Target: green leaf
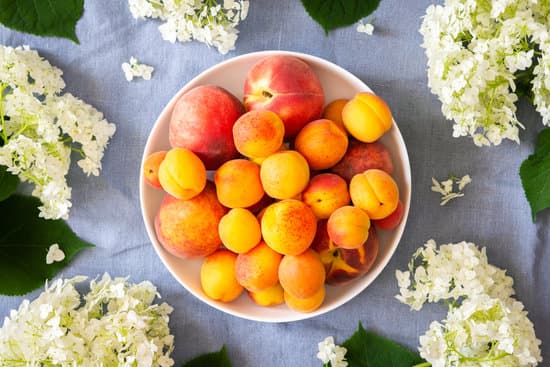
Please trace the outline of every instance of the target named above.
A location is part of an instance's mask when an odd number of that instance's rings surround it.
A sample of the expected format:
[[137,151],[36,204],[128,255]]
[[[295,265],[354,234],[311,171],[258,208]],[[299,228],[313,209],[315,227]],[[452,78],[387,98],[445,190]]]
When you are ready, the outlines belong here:
[[346,358],[348,362],[348,367],[411,367],[425,362],[418,354],[390,340],[365,330],[360,322],[358,330],[347,340],[342,345],[347,349]]
[[550,128],[546,128],[541,131],[537,139],[537,143],[534,154],[530,155],[522,164],[520,168],[520,176],[525,195],[530,205],[533,222],[536,220],[536,214],[550,206]]
[[7,167],[0,165],[0,201],[4,200],[13,194],[16,190],[19,184],[19,180],[17,176],[13,175],[7,171]]
[[[92,247],[93,245],[78,238],[66,223],[61,220],[46,220],[38,217],[40,201],[33,197],[23,196],[15,194],[0,203],[0,294],[11,295],[21,295],[43,286],[46,279],[50,279],[70,262],[77,252],[86,247]],[[55,262],[49,265],[45,263],[49,247],[55,243],[59,244],[59,248],[65,253],[65,259],[60,262]]]
[[20,31],[41,36],[54,36],[66,38],[78,43],[78,41],[75,31],[76,24],[82,15],[84,8],[84,0],[0,0],[0,22],[7,27]]
[[200,356],[186,363],[181,367],[233,367],[228,357],[226,350],[225,345],[219,350],[221,351],[205,354]]
[[348,26],[371,14],[378,6],[381,0],[301,0],[304,7],[308,13],[316,22],[320,24],[327,35],[330,30],[340,27]]

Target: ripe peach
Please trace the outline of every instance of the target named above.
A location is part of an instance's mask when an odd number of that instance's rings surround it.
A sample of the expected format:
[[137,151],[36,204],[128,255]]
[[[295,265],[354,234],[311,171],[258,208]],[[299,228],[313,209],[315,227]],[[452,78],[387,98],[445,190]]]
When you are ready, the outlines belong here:
[[244,104],[247,110],[269,110],[278,114],[284,122],[285,128],[285,138],[294,137],[305,123],[319,118],[322,112],[324,103],[324,93],[320,82],[315,72],[308,64],[296,57],[283,55],[265,57],[251,68],[245,80],[244,93]]
[[243,253],[248,251],[257,245],[261,239],[261,234],[260,225],[253,213],[245,209],[239,208],[233,208],[226,215],[221,218],[218,228],[221,241],[228,249],[236,253]]
[[375,261],[379,250],[379,243],[376,231],[373,226],[369,230],[368,240],[361,246],[356,249],[346,249],[336,246],[327,233],[327,220],[322,220],[318,222],[318,227],[315,239],[312,245],[312,249],[318,252],[326,272],[326,283],[332,285],[343,285],[348,283],[359,276],[366,273],[371,268]]
[[146,158],[143,165],[143,176],[146,183],[156,188],[162,188],[158,176],[159,167],[161,163],[164,159],[167,153],[166,151],[158,151],[153,153]]
[[363,142],[374,142],[392,127],[392,115],[389,108],[383,99],[371,93],[364,92],[358,94],[345,105],[342,111],[342,118],[347,131],[355,138]]
[[371,219],[381,219],[390,215],[397,207],[399,199],[399,192],[397,184],[392,177],[384,171],[376,169],[369,169],[363,173],[355,175],[350,182],[350,193],[351,199],[354,205],[366,211],[366,212]]
[[397,207],[390,215],[382,219],[377,220],[373,220],[372,223],[378,228],[385,230],[392,230],[396,228],[402,220],[404,212],[404,208],[402,203],[399,199]]
[[266,157],[277,151],[283,143],[284,133],[284,125],[280,117],[273,112],[266,110],[255,110],[244,113],[236,122],[233,127],[233,137],[236,148],[243,155],[249,158],[257,158]]
[[248,207],[253,205],[260,201],[264,195],[264,190],[260,178],[260,166],[246,159],[235,159],[226,162],[214,173],[214,180],[216,185],[216,189],[219,201],[225,206],[231,208],[243,207]]
[[163,189],[171,195],[179,199],[185,200],[190,199],[199,194],[204,188],[206,184],[206,170],[204,165],[200,159],[191,151],[187,149],[177,148],[172,148],[166,155],[160,164],[158,173],[159,181]]
[[363,243],[368,239],[370,224],[370,220],[367,214],[360,208],[352,206],[343,206],[332,213],[328,220],[327,225],[328,235],[335,245],[347,249],[355,249],[363,245]]
[[233,142],[232,131],[233,124],[244,112],[244,108],[240,101],[228,91],[220,87],[211,85],[202,85],[187,92],[178,99],[173,110],[169,126],[169,140],[172,147],[186,148],[196,153],[204,163],[208,170],[216,169],[224,162],[237,157],[238,153]]
[[248,291],[249,297],[257,304],[261,306],[267,307],[274,306],[284,303],[284,290],[278,282],[276,285],[265,290],[258,292],[254,292]]
[[305,298],[298,298],[287,292],[284,292],[284,300],[289,308],[295,311],[307,313],[312,312],[316,310],[320,307],[323,302],[325,298],[326,292],[325,286],[322,286],[315,294],[309,297]]
[[209,181],[200,194],[189,200],[179,200],[170,195],[166,195],[155,218],[155,227],[158,240],[166,250],[176,256],[183,258],[192,258],[208,256],[220,247],[222,243],[218,234],[218,223],[227,210],[217,201],[214,185]]
[[350,99],[336,99],[329,103],[325,108],[322,115],[323,118],[328,119],[334,122],[343,129],[345,129],[344,124],[342,118],[342,111],[345,105]]
[[299,153],[292,150],[279,152],[272,155],[265,159],[261,166],[260,174],[261,182],[266,193],[270,196],[277,199],[289,199],[301,193],[308,184],[310,176],[309,166],[305,158]]
[[247,252],[237,256],[235,272],[238,282],[248,290],[254,292],[260,292],[276,285],[278,281],[278,268],[283,256],[273,250],[262,241],[257,246]]
[[239,297],[244,288],[237,282],[235,275],[235,264],[237,255],[227,250],[221,249],[206,257],[201,267],[200,277],[202,290],[210,298],[223,302],[230,302]]
[[312,211],[307,205],[300,201],[292,199],[282,200],[267,207],[261,218],[261,229],[264,241],[274,250],[281,254],[290,255],[296,255],[301,253],[309,247],[314,238],[316,230],[316,218]]
[[302,201],[310,206],[317,218],[327,218],[337,209],[350,203],[350,197],[346,181],[338,175],[329,173],[324,173],[313,177],[306,188],[302,193]]
[[393,174],[393,162],[390,154],[386,147],[382,143],[378,141],[371,143],[365,143],[354,140],[351,139],[347,152],[339,163],[332,167],[331,171],[343,177],[347,182],[351,181],[352,177],[369,169],[380,169],[391,175]]
[[307,251],[297,255],[288,255],[284,256],[279,266],[279,280],[281,285],[286,292],[297,298],[308,298],[313,296],[324,286],[325,278],[325,269],[317,252],[309,248]]
[[346,152],[348,145],[348,134],[336,124],[330,120],[325,119],[321,119],[310,122],[303,127],[298,134],[294,142],[295,149],[305,157],[311,169],[316,170],[321,170],[329,168],[333,166],[340,161]]

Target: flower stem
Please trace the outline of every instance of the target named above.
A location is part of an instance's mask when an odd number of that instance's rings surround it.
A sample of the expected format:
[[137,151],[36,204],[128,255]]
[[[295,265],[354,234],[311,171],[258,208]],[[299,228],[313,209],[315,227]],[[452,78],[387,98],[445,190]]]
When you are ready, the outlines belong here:
[[6,132],[4,115],[3,108],[3,104],[4,92],[6,88],[6,85],[2,84],[0,84],[0,117],[2,133],[1,136],[3,140],[3,143],[6,144],[8,143],[8,137]]

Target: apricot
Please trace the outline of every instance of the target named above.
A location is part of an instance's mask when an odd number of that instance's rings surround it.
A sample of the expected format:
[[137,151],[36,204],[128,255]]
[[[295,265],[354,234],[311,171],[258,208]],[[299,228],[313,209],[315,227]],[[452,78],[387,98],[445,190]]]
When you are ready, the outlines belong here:
[[266,157],[274,153],[279,149],[283,142],[284,134],[284,126],[283,122],[279,116],[273,112],[266,110],[255,110],[244,113],[236,122],[233,127],[233,137],[236,148],[241,154],[249,158],[253,158]]
[[221,218],[218,228],[221,241],[228,249],[236,253],[243,253],[248,251],[257,245],[261,239],[261,234],[260,225],[254,214],[247,210],[242,208],[233,208],[226,215]]
[[249,297],[257,304],[261,306],[268,307],[275,306],[281,304],[285,301],[284,298],[284,291],[280,284],[278,283],[274,286],[259,292],[254,292],[248,291]]
[[385,230],[392,230],[396,228],[402,220],[404,213],[404,207],[400,199],[396,208],[389,216],[382,219],[377,220],[373,220],[372,223],[378,228]]
[[162,188],[161,184],[159,180],[158,175],[159,167],[165,157],[167,153],[166,151],[157,151],[148,156],[145,160],[143,166],[143,176],[146,183],[156,188]]
[[302,193],[302,201],[310,206],[317,218],[322,219],[328,218],[336,209],[349,204],[350,198],[346,181],[338,175],[329,173],[324,173],[313,177],[306,188]]
[[378,141],[371,143],[365,143],[354,140],[351,140],[346,153],[340,162],[330,169],[332,172],[338,174],[348,182],[351,180],[354,175],[361,173],[369,169],[380,169],[391,175],[393,174],[393,162],[389,152],[385,145]]
[[325,108],[322,115],[323,118],[331,120],[343,129],[345,129],[344,124],[342,118],[342,111],[345,105],[350,99],[336,99],[329,103]]
[[325,278],[325,269],[317,252],[310,249],[298,255],[285,255],[279,265],[279,281],[284,290],[291,295],[298,298],[308,298],[313,296],[324,286]]
[[350,193],[351,199],[354,205],[366,211],[369,217],[376,220],[384,218],[390,215],[397,207],[399,200],[399,192],[397,184],[392,177],[384,171],[376,169],[370,169],[361,174],[354,175],[350,183]]
[[223,302],[230,302],[239,297],[244,289],[237,281],[235,274],[235,264],[237,255],[227,250],[220,249],[205,258],[200,271],[201,286],[205,294],[212,299]]
[[218,232],[218,225],[226,210],[217,200],[214,185],[208,181],[205,188],[200,194],[189,200],[180,200],[168,194],[163,200],[155,219],[155,228],[158,240],[165,249],[174,255],[183,258],[194,258],[207,256],[212,253],[222,245]]
[[270,196],[277,199],[288,199],[294,197],[303,191],[309,182],[310,174],[308,163],[304,157],[296,151],[291,150],[275,153],[265,159],[261,166],[260,172],[261,182],[266,193]]
[[360,208],[352,206],[343,206],[332,213],[327,222],[327,227],[328,235],[335,245],[347,249],[356,249],[363,245],[366,241],[369,235],[370,221],[369,216]]
[[274,203],[267,207],[261,218],[261,229],[263,238],[267,245],[280,254],[289,255],[296,255],[301,253],[309,247],[315,237],[316,227],[316,218],[312,210],[304,203],[300,201],[292,199],[288,199]]
[[273,250],[262,241],[255,247],[246,253],[238,254],[235,267],[236,278],[239,283],[249,291],[257,293],[272,287],[276,285],[278,281],[278,271],[279,265],[282,259],[282,255]]
[[214,180],[216,185],[216,189],[219,201],[225,206],[231,208],[243,207],[248,207],[253,205],[260,201],[264,195],[264,190],[261,183],[260,176],[260,166],[246,159],[235,159],[226,162],[218,169],[214,175]]
[[200,158],[191,151],[183,148],[172,148],[165,156],[159,166],[158,175],[159,181],[163,189],[171,195],[179,199],[185,200],[190,199],[197,195],[204,189],[206,182],[206,169]]
[[315,294],[309,297],[305,298],[299,298],[294,296],[287,292],[284,292],[284,300],[287,306],[294,311],[306,313],[312,312],[318,309],[322,304],[325,298],[326,292],[325,286],[322,286]]
[[[265,160],[268,156],[264,156],[262,157],[250,158],[250,160],[259,165],[261,165]],[[289,149],[287,145],[288,144],[283,143],[276,151],[275,153],[285,151]]]
[[371,93],[364,92],[358,94],[345,105],[342,111],[342,117],[346,130],[355,138],[363,142],[374,142],[392,127],[392,115],[390,110],[385,101],[381,98]]
[[341,160],[347,150],[348,144],[348,135],[344,130],[331,120],[325,119],[321,119],[310,122],[303,127],[298,134],[294,142],[295,149],[303,155],[307,161],[311,169],[316,170],[321,170],[329,168],[333,166]]

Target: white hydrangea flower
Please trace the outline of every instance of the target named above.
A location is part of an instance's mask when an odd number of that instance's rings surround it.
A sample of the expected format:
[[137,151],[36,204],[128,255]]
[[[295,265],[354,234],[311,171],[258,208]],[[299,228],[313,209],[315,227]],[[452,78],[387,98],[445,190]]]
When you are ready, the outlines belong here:
[[173,337],[170,333],[168,322],[172,308],[165,303],[159,305],[153,303],[157,293],[156,289],[149,281],[130,285],[125,278],[112,279],[106,273],[99,282],[91,281],[90,291],[82,297],[75,288],[75,283],[85,281],[85,277],[77,277],[65,280],[60,279],[45,287],[45,291],[34,301],[23,301],[18,310],[12,310],[0,330],[0,366],[34,366],[53,365],[61,367],[88,366],[112,366],[169,367],[175,364],[170,357],[173,347]]
[[374,26],[370,23],[367,23],[359,22],[356,28],[357,32],[362,33],[364,33],[368,35],[372,35],[374,30]]
[[452,303],[486,294],[493,298],[505,299],[514,294],[512,278],[506,275],[504,270],[498,268],[488,263],[485,248],[479,250],[475,244],[463,241],[455,244],[442,244],[438,249],[434,240],[429,240],[425,245],[416,251],[409,265],[409,270],[404,272],[397,270],[396,275],[400,289],[400,294],[395,297],[415,310],[419,310],[425,302],[433,302],[446,301]]
[[46,264],[52,264],[55,262],[60,262],[64,260],[65,258],[65,253],[59,248],[59,244],[55,243],[50,246],[47,253],[46,258]]
[[525,367],[536,366],[542,361],[540,347],[541,341],[536,337],[533,325],[529,319],[522,303],[511,298],[504,299],[492,298],[485,294],[466,299],[459,307],[452,308],[443,323],[432,322],[426,334],[420,337],[420,355],[435,367],[458,366],[503,367]]
[[124,73],[125,77],[127,81],[132,81],[134,77],[140,77],[146,80],[150,80],[154,69],[153,67],[145,64],[140,63],[136,58],[132,56],[129,62],[122,63],[121,67]]
[[453,187],[456,182],[458,190],[462,190],[467,184],[471,183],[471,178],[468,174],[459,179],[453,176],[444,181],[440,182],[436,179],[432,177],[432,183],[431,190],[438,193],[442,196],[440,204],[442,206],[446,205],[450,200],[460,197],[463,197],[465,194],[460,191],[455,193]]
[[0,45],[0,164],[7,167],[8,171],[18,176],[22,181],[34,184],[33,195],[41,199],[40,216],[49,219],[67,219],[71,205],[71,190],[66,181],[65,177],[69,171],[71,151],[77,151],[82,157],[78,164],[86,174],[98,175],[104,151],[115,130],[115,125],[108,122],[99,111],[68,93],[61,94],[65,84],[61,76],[63,71],[51,65],[35,51],[25,47],[12,48]]
[[184,42],[195,40],[217,48],[220,53],[224,54],[235,49],[235,43],[238,37],[237,25],[247,17],[249,6],[249,0],[225,0],[219,5],[219,1],[201,0],[162,1],[154,0],[128,0],[130,10],[134,18],[158,18],[164,22],[159,28],[163,39],[173,43],[177,41]]
[[322,342],[318,343],[318,349],[317,358],[320,359],[326,366],[329,362],[332,367],[346,367],[348,364],[345,359],[345,355],[347,351],[347,349],[343,347],[336,345],[332,336],[330,336],[325,338]]
[[[432,5],[427,8],[420,30],[424,38],[423,44],[428,60],[428,83],[433,93],[438,96],[442,104],[442,111],[447,119],[454,120],[453,137],[471,136],[475,145],[480,146],[499,145],[505,138],[519,143],[519,129],[524,127],[516,118],[516,81],[532,81],[533,102],[546,124],[550,122],[550,71],[547,66],[550,62],[550,34],[546,17],[549,5],[530,0],[492,0],[485,2],[470,0],[446,0],[443,5]],[[531,68],[536,60],[537,67]]]

